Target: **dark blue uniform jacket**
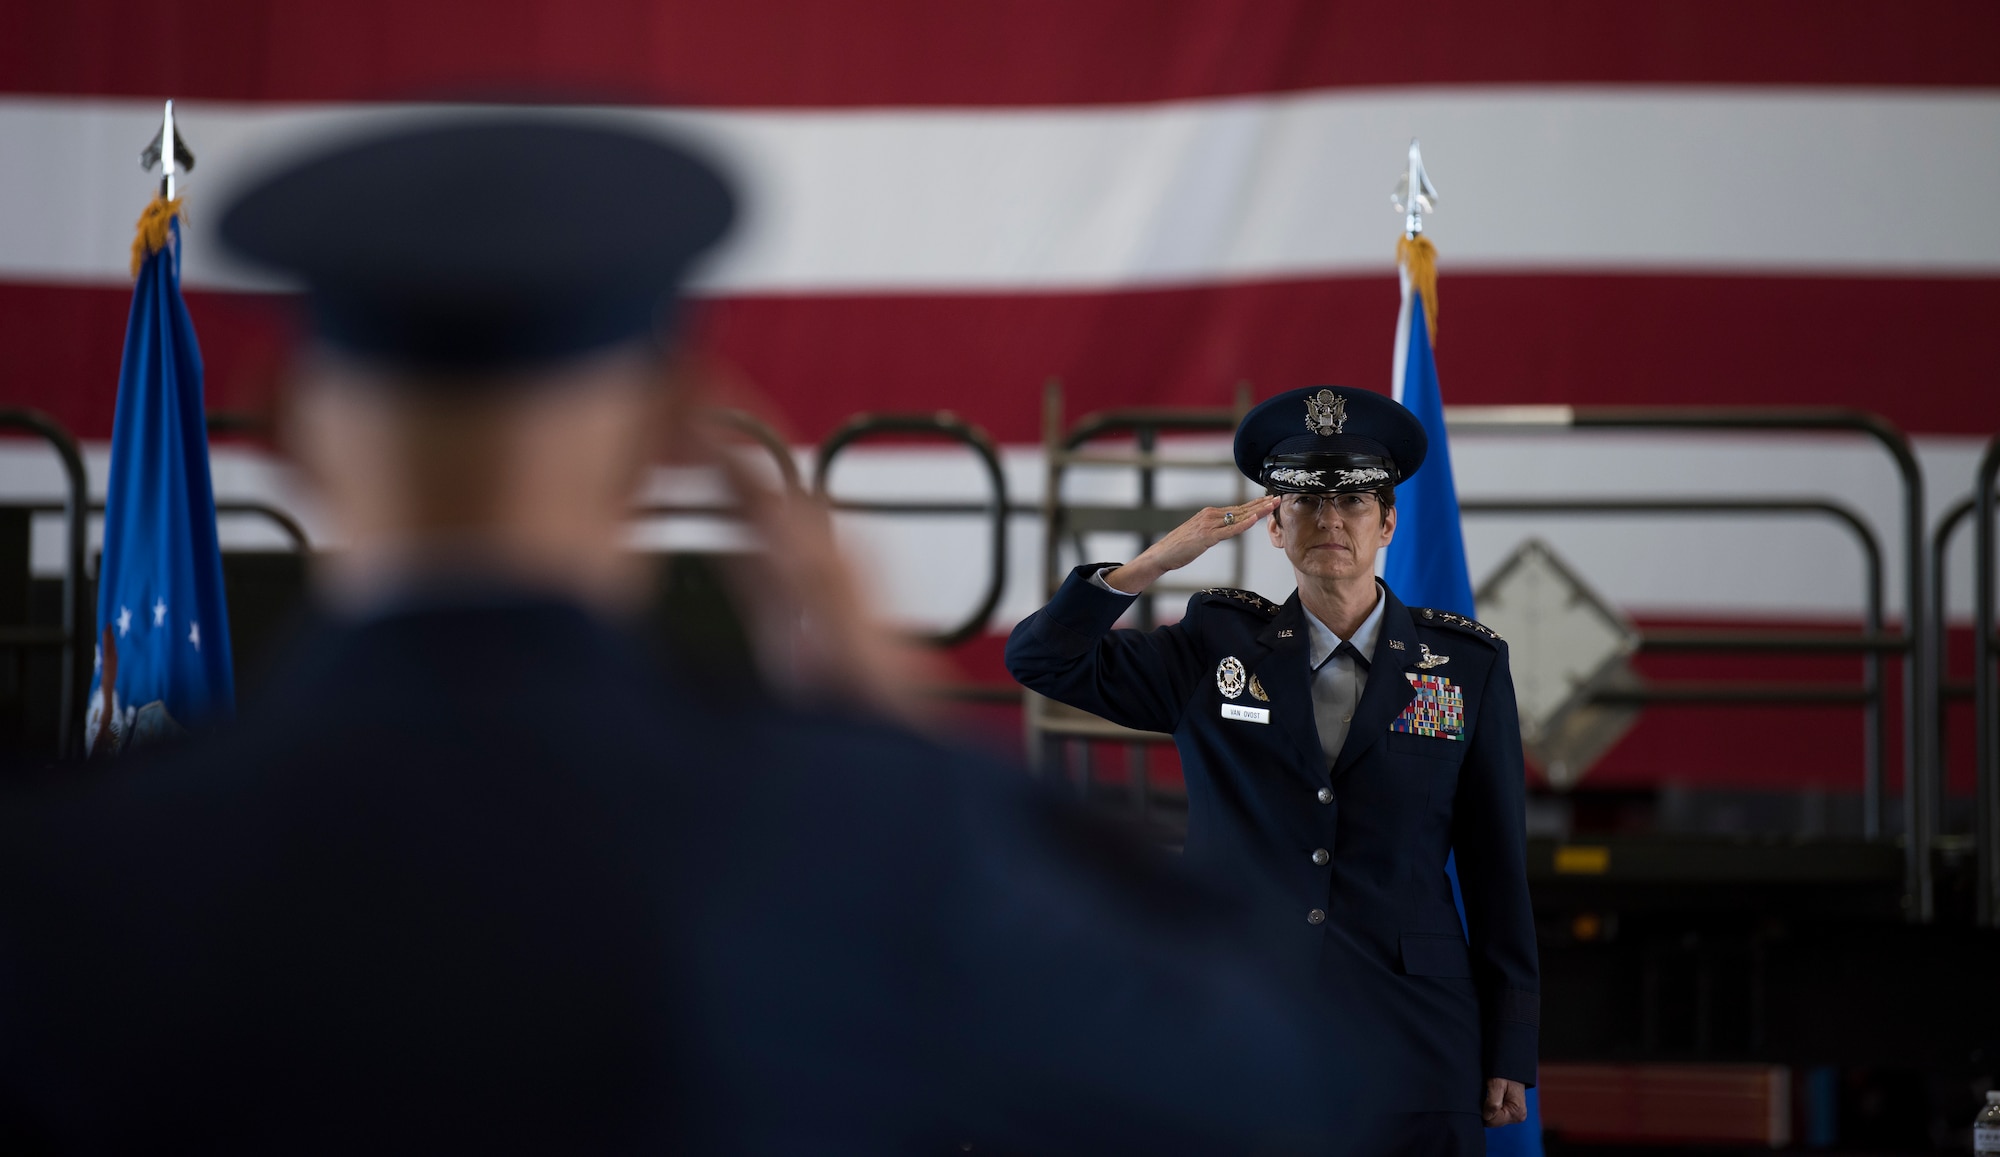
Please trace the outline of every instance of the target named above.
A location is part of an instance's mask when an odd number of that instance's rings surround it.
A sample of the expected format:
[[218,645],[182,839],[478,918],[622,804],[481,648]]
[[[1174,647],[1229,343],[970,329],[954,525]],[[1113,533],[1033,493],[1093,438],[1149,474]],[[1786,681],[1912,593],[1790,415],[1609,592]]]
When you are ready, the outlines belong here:
[[0,797],[0,1150],[10,1153],[932,1153],[957,1152],[1108,1153],[1343,1152],[1359,1142],[1340,1098],[1356,1088],[1352,1039],[1321,1043],[1226,918],[1187,912],[1188,893],[1146,865],[1110,853],[1101,832],[1029,792],[1027,778],[885,726],[788,709],[699,677],[669,677],[581,609],[553,602],[422,608],[320,633],[240,729],[211,746],[160,761],[70,771],[63,783]]
[[[1186,856],[1190,869],[1219,888],[1251,896],[1286,924],[1291,965],[1316,972],[1329,995],[1373,1008],[1389,1025],[1371,1053],[1414,1111],[1475,1109],[1486,1077],[1535,1082],[1539,1001],[1537,949],[1524,869],[1524,780],[1518,717],[1505,644],[1482,625],[1443,612],[1407,607],[1390,592],[1363,694],[1343,748],[1329,768],[1317,734],[1311,697],[1307,624],[1297,593],[1280,607],[1246,591],[1212,590],[1193,595],[1180,622],[1147,632],[1112,628],[1133,600],[1091,585],[1094,563],[1074,571],[1047,606],[1015,628],[1007,648],[1008,669],[1028,688],[1127,727],[1174,734],[1182,761],[1191,811]],[[1455,847],[1471,943],[1461,931],[1444,867]],[[1232,681],[1220,670],[1233,657],[1245,675]],[[1266,724],[1242,718],[1246,709],[1270,713]]]

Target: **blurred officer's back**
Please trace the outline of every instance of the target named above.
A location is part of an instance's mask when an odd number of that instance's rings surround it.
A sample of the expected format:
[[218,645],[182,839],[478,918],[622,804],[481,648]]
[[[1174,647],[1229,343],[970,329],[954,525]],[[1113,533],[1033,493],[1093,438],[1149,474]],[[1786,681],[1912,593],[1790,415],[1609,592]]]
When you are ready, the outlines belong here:
[[1343,1029],[1234,945],[1235,925],[1030,792],[1020,777],[888,726],[786,706],[647,661],[617,626],[644,584],[623,544],[625,509],[673,396],[661,383],[662,316],[691,263],[725,233],[735,201],[718,173],[685,149],[619,128],[498,111],[355,142],[263,182],[225,215],[223,234],[239,252],[306,281],[318,342],[296,392],[293,442],[344,539],[322,578],[329,614],[239,730],[164,759],[89,769],[0,806],[0,1143],[20,1151],[943,1152],[1219,1152],[1292,1147],[1339,1152],[1354,1086]]

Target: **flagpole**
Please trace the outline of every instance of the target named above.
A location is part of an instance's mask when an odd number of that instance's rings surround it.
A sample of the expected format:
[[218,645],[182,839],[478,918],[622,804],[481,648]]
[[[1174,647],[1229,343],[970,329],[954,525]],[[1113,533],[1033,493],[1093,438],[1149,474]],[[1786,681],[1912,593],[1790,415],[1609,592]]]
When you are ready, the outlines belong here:
[[1406,167],[1391,197],[1391,204],[1404,215],[1404,234],[1397,244],[1397,260],[1403,301],[1398,316],[1395,351],[1392,366],[1392,397],[1402,402],[1411,320],[1411,297],[1414,292],[1425,306],[1425,329],[1428,340],[1434,345],[1437,331],[1437,303],[1435,249],[1423,235],[1423,215],[1436,209],[1439,197],[1423,165],[1420,142],[1413,137],[1406,156]]
[[[170,145],[162,148],[162,194],[167,201],[175,200],[176,186],[176,174],[174,150]],[[173,111],[173,100],[165,101],[162,131],[162,142],[174,142],[176,138]]]
[[[1404,215],[1404,232],[1396,247],[1402,294],[1393,367],[1393,397],[1419,414],[1431,439],[1432,452],[1406,514],[1408,534],[1386,551],[1382,566],[1386,574],[1393,559],[1399,566],[1398,582],[1410,588],[1399,592],[1407,601],[1420,598],[1439,606],[1445,598],[1465,604],[1460,613],[1473,613],[1470,579],[1466,566],[1455,483],[1450,474],[1449,448],[1441,393],[1429,348],[1412,349],[1415,317],[1422,316],[1427,345],[1434,345],[1437,331],[1436,251],[1423,232],[1423,214],[1435,211],[1438,195],[1423,165],[1419,141],[1411,139],[1405,169],[1391,200]],[[1526,1116],[1523,1122],[1488,1133],[1487,1150],[1496,1157],[1540,1157],[1543,1153],[1538,1092],[1531,1088],[1525,1093]],[[1417,545],[1413,539],[1426,534],[1432,538],[1431,550],[1442,547],[1456,556],[1455,576],[1442,569],[1400,569],[1408,560],[1397,555]],[[1456,874],[1455,852],[1446,862],[1455,906],[1464,920],[1463,896]],[[1416,398],[1406,398],[1410,360],[1418,360]],[[1433,524],[1423,525],[1426,512]]]

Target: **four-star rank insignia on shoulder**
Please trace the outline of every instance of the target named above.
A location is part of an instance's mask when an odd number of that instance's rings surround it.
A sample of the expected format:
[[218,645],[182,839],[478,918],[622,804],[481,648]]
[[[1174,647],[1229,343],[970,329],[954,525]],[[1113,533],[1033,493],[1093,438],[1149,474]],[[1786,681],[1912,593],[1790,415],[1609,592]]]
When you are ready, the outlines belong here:
[[1411,608],[1412,614],[1425,625],[1449,627],[1493,641],[1503,641],[1501,636],[1490,628],[1472,619],[1452,612],[1428,608]]
[[1258,612],[1268,617],[1275,616],[1281,607],[1253,592],[1234,588],[1206,588],[1196,592],[1198,596],[1229,600],[1231,604]]

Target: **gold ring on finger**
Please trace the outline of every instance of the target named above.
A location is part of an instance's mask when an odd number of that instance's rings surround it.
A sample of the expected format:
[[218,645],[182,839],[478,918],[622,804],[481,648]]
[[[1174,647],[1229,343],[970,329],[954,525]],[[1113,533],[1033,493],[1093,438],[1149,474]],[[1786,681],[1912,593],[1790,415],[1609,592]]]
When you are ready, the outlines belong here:
[[1233,525],[1237,517],[1235,511],[1224,511],[1222,522],[1224,526]]

